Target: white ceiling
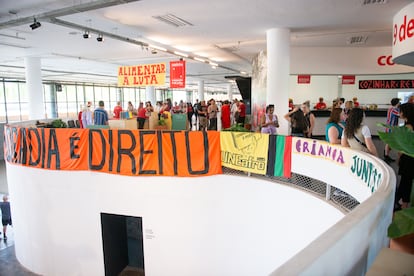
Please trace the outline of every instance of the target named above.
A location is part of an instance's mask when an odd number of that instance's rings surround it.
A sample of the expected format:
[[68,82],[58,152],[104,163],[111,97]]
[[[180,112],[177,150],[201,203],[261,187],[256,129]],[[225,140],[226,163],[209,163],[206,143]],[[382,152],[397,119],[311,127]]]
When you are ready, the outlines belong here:
[[[86,4],[110,1],[68,1],[20,0],[10,1],[0,0],[0,77],[24,77],[24,56],[41,56],[44,80],[99,81],[116,83],[117,66],[151,63],[178,59],[178,57],[161,51],[155,54],[145,46],[149,44],[163,47],[171,51],[175,50],[216,62],[225,68],[212,69],[208,64],[188,59],[187,75],[189,84],[202,80],[208,85],[223,85],[227,83],[223,76],[230,75],[240,75],[239,71],[251,72],[251,60],[257,53],[266,48],[266,30],[283,27],[291,29],[291,47],[369,47],[390,46],[392,39],[392,21],[394,14],[413,1],[403,0],[389,0],[384,4],[363,5],[364,0],[232,0],[211,0],[207,1],[185,0],[144,0],[123,4],[129,0],[120,0],[114,6],[77,13],[78,7]],[[153,17],[172,14],[193,24],[176,28]],[[102,43],[96,41],[97,33],[92,32],[92,37],[87,40],[82,37],[85,28],[109,34]],[[364,45],[349,45],[349,39],[353,36],[368,36]],[[29,25],[33,22],[33,17],[37,17],[43,26],[32,31]],[[56,16],[56,10],[72,7],[61,16]],[[66,25],[72,27],[66,27],[56,23],[55,18]],[[142,42],[144,47],[138,46]]]

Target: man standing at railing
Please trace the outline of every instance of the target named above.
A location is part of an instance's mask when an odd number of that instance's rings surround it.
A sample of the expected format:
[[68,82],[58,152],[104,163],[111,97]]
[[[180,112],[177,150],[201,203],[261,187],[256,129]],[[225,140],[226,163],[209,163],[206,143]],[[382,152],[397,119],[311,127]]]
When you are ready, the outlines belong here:
[[94,124],[97,125],[108,125],[108,114],[106,110],[104,108],[104,103],[101,99],[101,101],[99,101],[99,105],[97,109],[95,109],[94,114]]

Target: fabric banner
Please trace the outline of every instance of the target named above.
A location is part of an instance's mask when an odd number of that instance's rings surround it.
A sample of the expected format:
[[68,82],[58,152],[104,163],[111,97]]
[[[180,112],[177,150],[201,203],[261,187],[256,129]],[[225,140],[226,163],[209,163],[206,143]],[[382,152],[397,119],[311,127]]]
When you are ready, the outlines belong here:
[[160,86],[165,85],[166,71],[166,63],[159,63],[155,64],[151,64],[130,66],[123,66],[119,67],[118,72],[118,87],[131,87],[154,86]]
[[9,162],[37,168],[57,170],[87,170],[126,175],[190,176],[197,176],[221,174],[222,170],[220,156],[220,133],[215,131],[203,132],[138,130],[98,129],[77,129],[19,128],[5,126],[5,160]]
[[186,63],[183,59],[179,61],[171,61],[170,64],[170,88],[185,88],[186,74]]
[[269,139],[269,143],[268,162],[266,175],[270,176],[274,176],[290,178],[291,176],[291,163],[292,141],[292,137],[290,136],[274,135],[270,135]]
[[222,158],[222,165],[226,167],[243,171],[264,175],[266,174],[268,153],[269,135],[267,134],[244,132],[228,132],[222,131],[220,134],[221,154]]

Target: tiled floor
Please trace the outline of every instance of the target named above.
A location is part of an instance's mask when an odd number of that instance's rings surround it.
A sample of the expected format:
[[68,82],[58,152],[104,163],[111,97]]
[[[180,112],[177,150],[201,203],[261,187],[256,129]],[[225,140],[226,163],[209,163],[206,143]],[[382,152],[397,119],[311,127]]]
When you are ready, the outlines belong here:
[[[36,276],[37,274],[32,273],[20,265],[15,256],[14,243],[13,228],[9,226],[7,235],[8,237],[7,241],[0,239],[0,276]],[[7,179],[4,162],[3,160],[0,160],[0,201],[4,193],[8,193]],[[379,154],[382,158],[384,147],[384,143],[377,138],[374,138],[374,142],[376,145]],[[396,171],[397,167],[396,161],[390,164],[392,168]],[[392,150],[391,156],[396,159],[396,152]],[[10,198],[10,202],[12,202],[12,198]]]

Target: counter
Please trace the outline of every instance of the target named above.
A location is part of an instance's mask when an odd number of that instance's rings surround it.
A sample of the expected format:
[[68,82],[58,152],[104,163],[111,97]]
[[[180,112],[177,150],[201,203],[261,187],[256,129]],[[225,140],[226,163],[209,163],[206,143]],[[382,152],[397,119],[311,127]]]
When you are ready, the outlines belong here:
[[131,119],[112,119],[108,121],[108,124],[111,129],[138,129],[136,117]]

